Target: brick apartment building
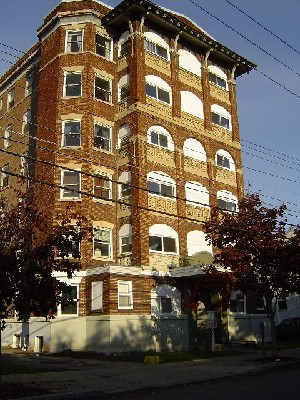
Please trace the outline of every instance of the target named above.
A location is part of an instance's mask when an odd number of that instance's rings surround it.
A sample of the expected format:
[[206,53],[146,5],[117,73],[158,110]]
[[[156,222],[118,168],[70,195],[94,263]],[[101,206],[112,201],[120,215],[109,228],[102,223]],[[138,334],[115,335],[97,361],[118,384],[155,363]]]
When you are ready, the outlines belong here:
[[[189,304],[201,286],[202,264],[210,261],[212,250],[206,241],[203,223],[209,218],[211,205],[234,211],[243,192],[243,177],[237,107],[235,78],[251,71],[255,65],[216,41],[188,18],[160,7],[147,0],[125,0],[113,9],[96,0],[63,0],[45,19],[38,31],[38,42],[0,78],[1,180],[1,193],[15,201],[12,190],[19,184],[19,174],[32,177],[23,189],[31,189],[49,217],[49,223],[55,223],[55,216],[70,206],[85,215],[91,233],[81,245],[80,271],[70,280],[57,272],[57,277],[73,286],[73,306],[58,308],[55,320],[46,322],[38,317],[32,318],[26,332],[31,347],[38,346],[37,338],[43,338],[44,350],[58,351],[66,348],[107,352],[130,350],[188,349],[193,343]],[[20,323],[13,321],[5,339],[9,344],[14,333],[20,333]]]

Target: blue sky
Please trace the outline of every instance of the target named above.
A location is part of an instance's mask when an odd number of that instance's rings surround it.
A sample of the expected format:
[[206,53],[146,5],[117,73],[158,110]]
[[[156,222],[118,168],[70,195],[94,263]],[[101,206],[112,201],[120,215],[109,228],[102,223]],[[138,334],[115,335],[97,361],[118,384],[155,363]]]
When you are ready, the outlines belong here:
[[[183,14],[190,18],[218,41],[258,65],[258,70],[237,79],[237,88],[240,132],[242,140],[245,188],[259,193],[268,206],[276,206],[284,202],[289,208],[289,222],[293,224],[300,223],[300,176],[299,129],[296,116],[299,115],[300,97],[300,26],[299,22],[300,8],[300,0],[155,0],[156,4]],[[14,63],[20,53],[2,45],[10,46],[21,51],[26,51],[37,41],[36,30],[42,23],[45,16],[58,4],[60,0],[0,0],[1,11],[0,20],[0,76],[10,67],[9,61]],[[121,1],[118,0],[105,0],[105,4],[114,7]],[[245,14],[251,16],[251,20]],[[279,36],[280,40],[273,35]]]

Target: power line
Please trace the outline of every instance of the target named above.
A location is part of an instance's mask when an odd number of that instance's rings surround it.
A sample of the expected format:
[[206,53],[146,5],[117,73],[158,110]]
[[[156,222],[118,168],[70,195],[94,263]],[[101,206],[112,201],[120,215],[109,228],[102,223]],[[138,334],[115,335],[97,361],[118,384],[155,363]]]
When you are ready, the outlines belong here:
[[230,5],[248,18],[253,22],[259,26],[264,30],[277,39],[289,48],[296,53],[300,55],[300,52],[283,39],[266,27],[261,23],[248,14],[230,1],[228,0],[223,0],[225,1]]

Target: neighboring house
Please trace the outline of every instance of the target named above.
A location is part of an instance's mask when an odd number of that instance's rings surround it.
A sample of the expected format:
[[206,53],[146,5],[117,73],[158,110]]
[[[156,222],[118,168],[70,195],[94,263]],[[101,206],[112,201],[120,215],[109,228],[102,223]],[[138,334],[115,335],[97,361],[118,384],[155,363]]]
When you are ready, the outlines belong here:
[[[31,319],[25,335],[15,319],[4,332],[4,344],[11,344],[14,333],[29,341],[29,348],[88,350],[107,352],[168,349],[183,350],[192,346],[189,325],[190,312],[187,306],[194,292],[201,289],[201,253],[206,260],[213,251],[206,241],[203,223],[209,219],[211,205],[235,212],[239,198],[243,194],[243,176],[236,96],[236,78],[252,70],[255,65],[215,40],[189,19],[157,6],[149,1],[123,1],[113,9],[95,0],[64,0],[45,19],[38,31],[38,42],[0,78],[0,126],[3,138],[1,142],[1,194],[7,196],[19,184],[17,175],[30,176],[31,180],[23,186],[23,190],[32,190],[46,214],[55,216],[71,205],[83,213],[92,234],[81,245],[81,269],[72,279],[56,272],[56,277],[72,285],[72,305],[63,301],[54,320],[47,322],[37,317]],[[200,262],[192,265],[186,261],[195,255]],[[34,184],[36,180],[54,185]]]

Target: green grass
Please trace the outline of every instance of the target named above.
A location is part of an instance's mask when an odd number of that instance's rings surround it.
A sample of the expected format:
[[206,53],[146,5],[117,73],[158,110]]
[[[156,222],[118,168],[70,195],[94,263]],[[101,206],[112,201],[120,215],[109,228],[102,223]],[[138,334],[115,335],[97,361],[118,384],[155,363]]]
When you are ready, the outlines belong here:
[[9,362],[3,361],[2,362],[2,375],[21,374],[32,374],[36,372],[34,369],[26,366]]

